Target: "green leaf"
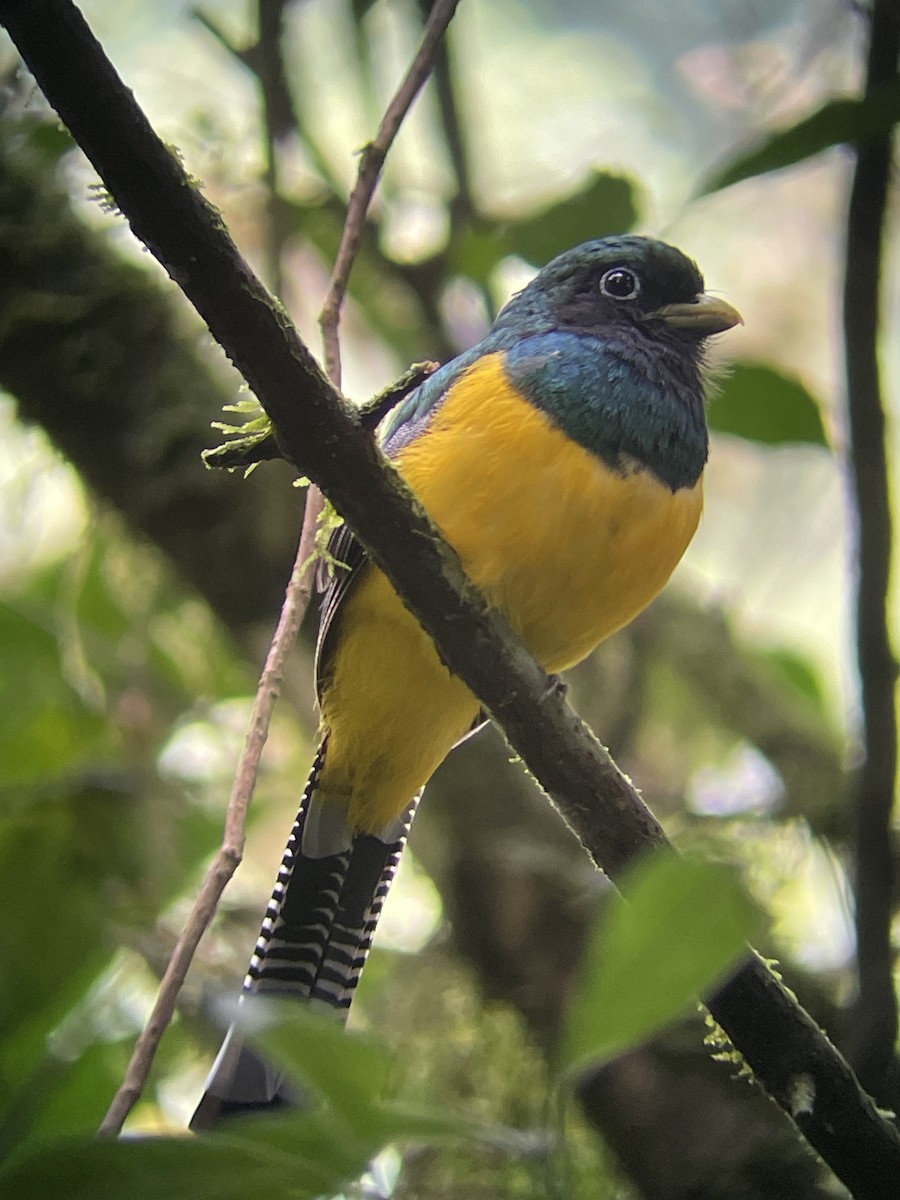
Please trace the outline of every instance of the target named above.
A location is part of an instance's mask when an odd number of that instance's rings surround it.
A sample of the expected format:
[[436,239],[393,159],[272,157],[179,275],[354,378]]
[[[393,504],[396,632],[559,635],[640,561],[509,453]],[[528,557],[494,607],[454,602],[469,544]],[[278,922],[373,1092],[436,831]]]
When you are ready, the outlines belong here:
[[7,602],[0,600],[0,643],[4,647],[3,670],[0,674],[0,757],[3,763],[4,784],[9,786],[76,769],[109,756],[113,739],[102,714],[86,702],[69,683],[61,664],[63,648],[55,626],[57,611],[44,603],[33,589]]
[[299,1084],[324,1098],[358,1136],[371,1136],[373,1127],[380,1127],[380,1113],[387,1090],[390,1062],[389,1052],[373,1039],[349,1032],[331,1016],[325,1016],[297,1003],[268,1001],[263,1005],[254,1003],[252,1013],[248,1010],[248,1036],[263,1050],[268,1058]]
[[342,1129],[360,1144],[365,1143],[370,1157],[385,1141],[411,1139],[418,1141],[457,1139],[482,1142],[514,1153],[521,1152],[522,1138],[514,1131],[435,1108],[413,1110],[394,1100],[389,1084],[391,1057],[387,1049],[371,1037],[348,1032],[329,1015],[323,1015],[293,1002],[268,1000],[247,1010],[248,1023],[247,1034],[271,1060],[302,1087],[324,1100]]
[[57,120],[46,120],[41,117],[28,124],[28,137],[30,144],[50,161],[55,162],[61,158],[63,154],[74,148],[75,142],[68,130]]
[[[66,1134],[94,1134],[109,1106],[110,1099],[121,1082],[134,1046],[134,1035],[115,1041],[93,1041],[85,1046],[65,1047],[66,1053],[46,1055],[30,1081],[31,1085],[20,1090],[14,1109],[7,1117],[4,1129],[9,1143],[19,1145],[28,1137],[37,1141]],[[53,1037],[51,1044],[58,1043],[58,1037]]]
[[313,1112],[278,1121],[243,1121],[232,1126],[237,1131],[208,1138],[185,1137],[108,1140],[73,1138],[33,1145],[7,1162],[0,1172],[0,1193],[22,1200],[169,1200],[175,1197],[189,1197],[193,1200],[245,1200],[249,1197],[277,1196],[292,1200],[304,1200],[334,1192],[365,1169],[368,1153],[347,1154],[341,1138]]
[[558,254],[581,242],[627,231],[633,227],[638,217],[636,186],[629,178],[595,171],[579,190],[547,208],[519,220],[487,221],[466,228],[454,240],[450,253],[454,272],[465,275],[484,285],[499,262],[511,255],[516,255],[535,265],[542,266]]
[[506,238],[511,252],[536,265],[542,266],[557,255],[581,242],[628,231],[635,225],[638,215],[635,187],[631,180],[621,176],[596,172],[582,189],[536,215],[510,225]]
[[[229,1122],[224,1133],[245,1136],[294,1162],[296,1178],[306,1184],[318,1179],[320,1188],[330,1191],[359,1176],[381,1148],[385,1139],[379,1130],[368,1130],[363,1137],[356,1137],[340,1116],[327,1106],[318,1105],[292,1111],[284,1115],[253,1116]],[[211,1136],[217,1142],[221,1135],[217,1133]]]
[[[245,1200],[249,1197],[279,1196],[289,1200],[304,1200],[333,1195],[363,1174],[381,1143],[372,1138],[354,1139],[329,1110],[319,1108],[280,1117],[253,1117],[229,1122],[227,1132],[201,1137],[130,1138],[116,1141],[87,1138],[69,1138],[33,1144],[13,1155],[0,1170],[0,1194],[22,1200],[169,1200],[178,1196],[197,1200]],[[445,1116],[397,1111],[388,1116],[391,1136],[429,1142],[451,1138],[475,1139],[503,1153],[520,1156],[533,1148],[533,1140],[513,1130]]]
[[720,394],[714,397],[708,405],[707,416],[710,429],[766,444],[804,443],[828,447],[828,443],[818,404],[800,382],[767,366],[739,362],[723,384]]
[[389,1139],[413,1139],[418,1142],[474,1140],[506,1154],[521,1155],[530,1149],[532,1140],[516,1131],[435,1110],[409,1109],[384,1101],[389,1063],[387,1052],[369,1038],[346,1034],[333,1018],[317,1015],[300,1006],[274,1002],[254,1006],[253,1018],[268,1011],[278,1017],[250,1035],[268,1055],[313,1093],[307,1107],[284,1116],[254,1116],[229,1122],[225,1131],[201,1137],[130,1138],[114,1141],[83,1137],[33,1141],[15,1151],[0,1170],[0,1194],[27,1200],[158,1200],[189,1196],[193,1200],[246,1200],[247,1196],[280,1196],[292,1200],[334,1195],[363,1174],[372,1158]]
[[481,223],[467,226],[455,235],[450,250],[452,273],[468,277],[483,287],[487,286],[492,273],[498,264],[512,253],[509,240],[507,227],[498,223]]
[[382,1114],[382,1133],[386,1140],[395,1141],[409,1140],[424,1144],[456,1140],[469,1144],[478,1143],[511,1155],[521,1155],[534,1146],[532,1135],[504,1125],[487,1123],[478,1119],[439,1109],[424,1108],[420,1105],[413,1109],[404,1105],[390,1103],[385,1105]]
[[9,965],[0,978],[0,1025],[5,1035],[0,1045],[0,1077],[4,1084],[1,1110],[14,1098],[16,1122],[23,1121],[22,1104],[16,1095],[45,1057],[47,1036],[83,994],[111,956],[106,936],[109,872],[103,859],[114,854],[124,826],[122,796],[87,787],[82,792],[58,798],[44,797],[14,813],[0,829],[0,899],[5,919],[0,927],[0,961]]
[[734,871],[718,864],[691,862],[664,851],[643,859],[629,875],[621,898],[615,897],[587,952],[585,977],[571,1009],[564,1034],[562,1061],[566,1070],[613,1057],[642,1041],[682,1014],[741,957],[754,924],[754,910]]
[[872,90],[870,95],[860,99],[842,98],[829,102],[808,117],[793,126],[776,132],[760,145],[738,156],[714,175],[704,186],[701,194],[708,194],[748,178],[791,166],[836,145],[847,143],[863,144],[889,135],[900,118],[900,79]]
[[776,671],[784,685],[792,690],[806,702],[810,703],[816,710],[823,723],[823,728],[827,727],[829,717],[827,700],[821,679],[815,665],[809,660],[792,650],[780,648],[759,653],[760,657]]

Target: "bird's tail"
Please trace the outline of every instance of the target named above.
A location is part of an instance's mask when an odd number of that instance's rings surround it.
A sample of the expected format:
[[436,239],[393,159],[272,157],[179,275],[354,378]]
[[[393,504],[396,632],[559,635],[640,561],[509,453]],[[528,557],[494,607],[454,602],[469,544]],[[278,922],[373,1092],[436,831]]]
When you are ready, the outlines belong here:
[[[403,850],[418,798],[410,804],[402,816],[379,835],[351,833],[340,805],[317,794],[327,751],[327,737],[317,752],[245,981],[242,1004],[255,994],[292,997],[346,1012],[361,974],[381,910]],[[243,1042],[240,1032],[232,1025],[227,1034],[190,1125],[192,1131],[210,1130],[222,1117],[272,1109],[297,1101],[286,1080]]]

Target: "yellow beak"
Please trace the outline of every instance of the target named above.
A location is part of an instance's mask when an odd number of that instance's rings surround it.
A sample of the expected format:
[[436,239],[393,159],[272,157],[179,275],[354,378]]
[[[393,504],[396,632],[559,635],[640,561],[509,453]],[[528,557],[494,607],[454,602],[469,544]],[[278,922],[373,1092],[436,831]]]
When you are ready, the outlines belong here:
[[689,330],[703,336],[707,336],[725,331],[739,324],[743,324],[743,320],[738,311],[724,300],[703,292],[693,302],[672,304],[664,306],[650,315],[664,320],[672,326]]

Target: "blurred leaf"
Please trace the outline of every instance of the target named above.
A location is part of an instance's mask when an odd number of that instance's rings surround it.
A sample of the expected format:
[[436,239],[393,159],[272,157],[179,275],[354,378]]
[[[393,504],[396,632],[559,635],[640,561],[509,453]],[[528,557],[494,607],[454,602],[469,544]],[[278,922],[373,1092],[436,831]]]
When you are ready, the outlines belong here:
[[386,1140],[396,1141],[411,1140],[424,1143],[443,1142],[453,1139],[461,1139],[468,1143],[477,1142],[513,1155],[520,1155],[534,1150],[534,1138],[518,1130],[497,1124],[493,1125],[454,1113],[428,1109],[418,1106],[414,1109],[403,1105],[386,1104],[382,1113],[381,1128]]
[[451,251],[453,271],[466,275],[482,285],[486,284],[492,271],[502,259],[514,254],[537,266],[542,266],[555,256],[581,242],[628,231],[638,219],[636,188],[631,179],[596,171],[578,191],[533,215],[518,220],[484,221],[465,229],[454,241]]
[[[282,1117],[250,1118],[229,1123],[228,1132],[205,1137],[129,1138],[115,1141],[72,1137],[33,1145],[11,1157],[0,1169],[0,1193],[21,1200],[168,1200],[187,1196],[194,1200],[247,1200],[247,1196],[275,1196],[299,1200],[332,1195],[363,1173],[379,1148],[379,1141],[371,1136],[355,1139],[328,1109],[312,1109]],[[531,1143],[514,1132],[419,1114],[397,1114],[394,1123],[397,1135],[426,1140],[475,1135],[504,1152],[521,1154]]]
[[[123,1078],[134,1044],[134,1037],[130,1036],[113,1041],[92,1041],[73,1059],[49,1055],[41,1065],[36,1081],[39,1092],[34,1112],[28,1114],[28,1131],[38,1138],[74,1133],[94,1134]],[[17,1107],[16,1118],[20,1115]]]
[[582,189],[533,217],[510,224],[507,235],[508,249],[532,264],[542,266],[558,254],[584,241],[626,232],[632,228],[638,217],[635,187],[630,179],[597,171]]
[[375,4],[375,0],[352,0],[352,12],[354,21],[359,24]]
[[110,867],[124,869],[115,852],[127,817],[127,801],[123,795],[86,787],[81,793],[33,802],[4,824],[0,837],[0,891],[4,917],[0,930],[0,960],[6,969],[0,974],[0,1027],[5,1031],[0,1050],[0,1091],[7,1099],[14,1096],[45,1056],[47,1036],[78,1001],[110,958],[111,948],[104,936],[108,916]]
[[[252,1116],[228,1123],[226,1132],[244,1136],[269,1150],[294,1159],[300,1169],[297,1173],[298,1182],[305,1185],[318,1178],[329,1191],[358,1176],[381,1147],[380,1130],[365,1130],[357,1137],[336,1112],[326,1105],[311,1106],[295,1110],[285,1115],[269,1116]],[[219,1142],[221,1135],[216,1132],[210,1139]]]
[[[287,1075],[325,1101],[333,1113],[356,1138],[369,1142],[369,1153],[388,1140],[408,1139],[427,1140],[454,1138],[483,1141],[497,1148],[521,1151],[521,1140],[513,1131],[449,1113],[435,1107],[410,1109],[392,1098],[389,1083],[392,1064],[390,1052],[374,1038],[348,1032],[332,1018],[291,1002],[267,1001],[246,1011],[249,1035]],[[267,1024],[266,1014],[275,1014],[275,1020]]]
[[3,647],[3,670],[0,674],[0,758],[3,764],[3,786],[52,776],[102,758],[108,758],[115,740],[102,713],[87,703],[67,681],[61,662],[61,649],[53,611],[27,593],[9,602],[0,602],[0,643]]
[[181,709],[198,696],[246,691],[250,677],[235,657],[233,650],[208,608],[192,595],[187,595],[160,554],[126,539],[121,529],[109,521],[92,532],[88,559],[76,592],[64,582],[50,583],[49,599],[59,605],[71,605],[70,624],[82,639],[84,655],[114,694],[139,682],[139,687],[153,695],[155,708]]
[[177,588],[157,557],[127,545],[112,522],[92,528],[83,552],[26,580],[0,606],[0,639],[4,647],[4,670],[0,675],[0,753],[4,820],[0,828],[0,1020],[0,1149],[23,1142],[42,1129],[71,1130],[89,1127],[108,1101],[115,1053],[104,1039],[102,1020],[94,1012],[71,1043],[58,1035],[61,1024],[77,1017],[98,978],[110,962],[120,936],[117,924],[151,929],[159,910],[184,888],[186,877],[220,839],[220,823],[210,811],[185,804],[184,793],[159,779],[154,768],[159,738],[168,731],[172,717],[194,702],[196,690],[219,687],[244,676],[206,609]]
[[682,1014],[741,957],[755,921],[754,910],[735,872],[721,865],[688,861],[666,851],[643,859],[629,875],[621,898],[613,898],[586,955],[586,974],[570,1011],[564,1035],[562,1062],[566,1069],[609,1058],[642,1041]]
[[114,707],[123,695],[135,698],[148,734],[163,711],[183,710],[199,695],[247,691],[248,676],[207,608],[177,585],[158,556],[124,542],[118,529],[94,529],[83,563],[73,572],[71,562],[58,563],[21,584],[18,590],[0,598],[0,636],[4,668],[0,675],[0,761],[3,765],[3,784],[34,783],[95,769],[119,760],[123,752],[121,712]]
[[203,1137],[135,1138],[113,1141],[73,1138],[34,1143],[17,1151],[0,1171],[0,1193],[25,1200],[168,1200],[177,1195],[199,1200],[246,1200],[247,1196],[279,1195],[299,1200],[332,1194],[361,1175],[384,1142],[391,1138],[431,1141],[452,1138],[476,1139],[507,1153],[521,1154],[531,1142],[514,1131],[440,1113],[408,1110],[383,1101],[389,1065],[388,1053],[370,1039],[349,1035],[333,1020],[295,1005],[267,1003],[264,1008],[278,1014],[277,1020],[252,1035],[271,1057],[324,1100],[287,1116],[256,1117],[230,1122],[226,1132]]
[[[290,1078],[325,1099],[359,1136],[371,1131],[386,1094],[390,1067],[390,1057],[386,1049],[372,1039],[348,1032],[331,1017],[312,1011],[308,1007],[288,1002],[268,1001],[246,1012],[248,1019],[247,1033]],[[275,1021],[266,1020],[267,1014],[275,1014]],[[262,1025],[256,1023],[260,1015],[264,1016]]]
[[66,127],[59,120],[45,119],[40,117],[30,122],[23,122],[23,126],[27,131],[27,136],[32,146],[41,152],[49,160],[53,162],[61,158],[63,154],[74,148],[76,143]]
[[761,145],[740,155],[722,169],[704,186],[702,194],[708,194],[748,178],[791,166],[835,145],[847,143],[861,144],[888,135],[900,118],[900,79],[873,90],[871,95],[861,99],[843,98],[832,101],[795,125],[774,133]]
[[335,1191],[365,1168],[368,1153],[347,1154],[342,1141],[316,1113],[309,1113],[278,1122],[241,1122],[240,1132],[207,1138],[184,1137],[111,1140],[72,1138],[34,1146],[10,1160],[0,1171],[0,1193],[22,1200],[169,1200],[175,1197],[190,1197],[194,1200],[245,1200],[249,1197],[275,1196],[304,1200]]
[[455,235],[451,248],[452,269],[454,274],[468,277],[483,287],[487,286],[491,275],[497,264],[511,253],[506,225],[481,223],[467,226]]
[[801,383],[767,366],[738,362],[724,382],[721,393],[713,397],[708,406],[707,416],[710,429],[766,444],[805,443],[828,447],[828,443],[818,404]]
[[805,700],[813,704],[819,716],[825,721],[829,720],[828,708],[824,689],[816,668],[811,662],[792,650],[780,648],[775,650],[760,651],[760,657],[775,668],[784,683]]

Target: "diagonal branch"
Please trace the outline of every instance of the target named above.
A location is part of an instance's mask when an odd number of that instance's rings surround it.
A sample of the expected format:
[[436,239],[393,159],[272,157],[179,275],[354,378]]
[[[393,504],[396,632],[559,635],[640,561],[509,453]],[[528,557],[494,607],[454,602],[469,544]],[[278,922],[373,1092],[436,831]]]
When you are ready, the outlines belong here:
[[[75,8],[66,0],[0,0],[0,17],[49,100],[88,155],[135,232],[181,286],[247,380],[276,425],[281,446],[302,471],[312,477],[354,527],[377,564],[383,568],[436,643],[449,667],[478,695],[599,864],[615,877],[641,850],[664,842],[662,831],[633,788],[497,614],[488,612],[420,507],[384,459],[356,415],[331,386],[286,317],[244,263],[218,218],[153,132]],[[894,1197],[900,1170],[900,1136],[860,1089],[849,1068],[787,990],[755,955],[709,1003],[712,1011],[768,1091],[856,1196],[871,1200]]]

